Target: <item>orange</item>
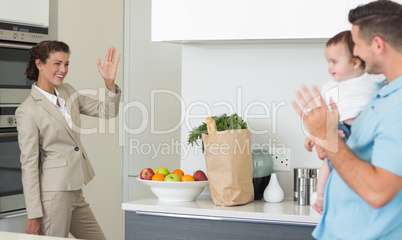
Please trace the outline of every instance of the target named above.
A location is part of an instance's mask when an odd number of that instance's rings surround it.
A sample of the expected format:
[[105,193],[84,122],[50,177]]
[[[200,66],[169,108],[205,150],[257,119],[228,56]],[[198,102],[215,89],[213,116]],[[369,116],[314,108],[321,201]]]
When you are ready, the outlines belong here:
[[153,176],[152,176],[151,180],[154,181],[164,181],[165,176],[162,174],[158,173],[156,174]]
[[195,181],[193,177],[194,176],[188,175],[183,175],[185,176],[181,177],[181,181],[184,181],[182,182],[187,181]]
[[181,169],[177,169],[172,172],[177,175],[181,178],[184,176],[184,173]]

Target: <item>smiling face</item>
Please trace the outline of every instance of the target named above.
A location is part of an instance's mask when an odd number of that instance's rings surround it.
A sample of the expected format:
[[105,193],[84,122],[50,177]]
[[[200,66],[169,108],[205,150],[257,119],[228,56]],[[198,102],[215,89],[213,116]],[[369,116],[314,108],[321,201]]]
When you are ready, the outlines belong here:
[[68,53],[62,52],[51,52],[48,58],[45,63],[41,62],[38,58],[35,62],[39,71],[39,74],[37,86],[46,91],[54,95],[54,87],[61,85],[68,72],[69,61],[69,57]]
[[346,44],[342,42],[330,45],[326,47],[324,54],[328,62],[328,70],[329,74],[333,77],[335,81],[344,81],[356,77],[354,58],[351,55]]
[[374,74],[378,74],[382,73],[380,65],[378,61],[376,60],[374,48],[373,44],[367,44],[366,41],[359,36],[359,27],[353,24],[352,29],[352,37],[355,44],[354,51],[354,56],[358,56],[366,62],[366,72]]

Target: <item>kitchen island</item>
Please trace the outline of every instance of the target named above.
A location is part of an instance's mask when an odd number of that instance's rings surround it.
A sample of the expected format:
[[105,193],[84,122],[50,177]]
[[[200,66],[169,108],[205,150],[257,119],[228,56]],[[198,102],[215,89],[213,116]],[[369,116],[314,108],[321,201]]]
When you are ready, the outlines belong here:
[[279,203],[268,203],[263,200],[259,200],[240,206],[225,207],[215,206],[209,194],[202,194],[193,202],[167,202],[159,201],[156,197],[138,200],[121,204],[125,214],[125,239],[146,239],[150,238],[155,239],[186,239],[243,239],[293,239],[312,239],[311,233],[320,220],[322,216],[313,210],[311,206],[299,206],[293,199],[285,200]]
[[51,237],[47,236],[31,235],[19,233],[7,232],[0,231],[0,239],[3,240],[54,240],[69,239],[67,238]]

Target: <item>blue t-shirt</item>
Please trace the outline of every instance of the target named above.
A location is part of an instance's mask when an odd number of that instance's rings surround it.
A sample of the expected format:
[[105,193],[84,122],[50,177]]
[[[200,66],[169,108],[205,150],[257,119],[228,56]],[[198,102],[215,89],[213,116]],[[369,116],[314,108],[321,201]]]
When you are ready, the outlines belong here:
[[[335,169],[331,173],[326,185],[322,220],[312,233],[314,237],[321,240],[330,239],[357,239],[361,240],[370,239],[398,240],[402,239],[402,190],[396,195],[392,201],[382,208],[376,209],[372,208],[345,183]],[[354,122],[352,126],[352,133],[347,142],[348,147],[359,157],[375,166],[379,167],[402,177],[402,75],[384,87],[386,81],[378,84],[381,88]]]

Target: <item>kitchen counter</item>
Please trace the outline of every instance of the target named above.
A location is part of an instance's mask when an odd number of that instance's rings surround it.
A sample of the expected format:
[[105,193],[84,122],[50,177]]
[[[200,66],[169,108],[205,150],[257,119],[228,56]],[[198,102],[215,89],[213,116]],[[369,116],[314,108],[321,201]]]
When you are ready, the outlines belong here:
[[172,216],[181,217],[216,218],[220,218],[230,220],[241,220],[259,222],[270,222],[307,225],[317,225],[321,218],[321,215],[316,212],[311,206],[299,206],[295,200],[286,199],[279,203],[268,203],[263,200],[258,200],[244,205],[227,207],[215,206],[209,194],[202,194],[193,202],[166,202],[160,201],[156,198],[143,199],[122,204],[122,209],[126,211],[133,211],[142,214],[157,214],[164,215],[168,214]]
[[9,240],[55,240],[68,239],[66,238],[51,237],[45,236],[31,235],[19,233],[7,232],[0,231],[0,239]]
[[[282,202],[278,203],[268,203],[263,200],[258,200],[244,205],[227,207],[215,206],[209,194],[202,194],[193,202],[167,202],[159,201],[156,197],[138,200],[122,204],[122,208],[125,212],[125,229],[126,239],[141,239],[142,230],[145,234],[151,230],[155,236],[172,236],[172,239],[206,239],[210,238],[231,239],[244,239],[245,236],[256,239],[270,239],[267,234],[274,239],[307,239],[311,238],[311,232],[321,219],[321,215],[314,211],[311,206],[300,206],[292,199],[286,199]],[[178,234],[176,229],[178,225],[181,229]],[[198,238],[193,237],[195,231],[197,234]],[[148,229],[148,225],[153,227]]]

